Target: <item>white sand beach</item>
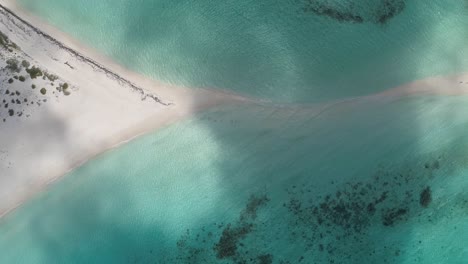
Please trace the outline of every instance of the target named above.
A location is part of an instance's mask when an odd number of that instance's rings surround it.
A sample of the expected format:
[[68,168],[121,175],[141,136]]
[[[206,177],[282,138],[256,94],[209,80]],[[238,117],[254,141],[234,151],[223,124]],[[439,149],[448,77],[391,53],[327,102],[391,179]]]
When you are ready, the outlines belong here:
[[[0,113],[0,215],[3,215],[59,177],[88,160],[92,157],[138,136],[157,129],[211,106],[223,103],[242,101],[242,97],[204,89],[189,89],[161,84],[124,69],[106,58],[79,44],[64,34],[19,9],[13,1],[1,1],[3,5],[42,31],[96,62],[132,83],[135,87],[71,53],[38,33],[0,7],[0,31],[6,34],[10,40],[18,45],[21,50],[12,52],[4,51],[1,68],[4,68],[6,59],[13,57],[19,61],[26,60],[31,64],[59,77],[52,87],[50,80],[41,77],[32,80],[24,70],[13,74],[3,70],[0,74],[0,103],[4,98],[8,107],[2,102]],[[60,83],[67,83],[71,94],[67,96],[55,89]],[[8,80],[14,75],[27,76],[24,82],[17,80],[10,84]],[[48,91],[43,96],[39,90],[44,87]],[[8,115],[10,108],[14,111],[13,116]],[[10,92],[14,94],[17,90],[19,95],[9,96]],[[21,104],[16,104],[15,99],[21,100]],[[32,89],[33,84],[38,88]]]
[[[0,107],[0,216],[5,214],[42,189],[48,184],[96,155],[101,153],[140,135],[150,132],[212,106],[227,103],[237,103],[249,101],[243,97],[220,91],[204,89],[190,89],[162,84],[151,80],[122,67],[47,24],[42,20],[23,11],[11,0],[0,3],[48,35],[60,41],[63,45],[96,62],[96,64],[80,57],[37,32],[0,7],[0,31],[6,34],[10,40],[18,45],[22,51],[5,52],[6,59],[13,57],[19,60],[28,60],[31,64],[58,76],[58,80],[52,86],[50,81],[42,78],[31,79],[24,70],[17,74],[4,71],[0,72]],[[415,82],[374,95],[347,99],[318,105],[300,105],[316,109],[316,115],[339,103],[364,100],[383,100],[422,94],[444,94],[451,95],[466,94],[468,90],[468,74],[453,76],[432,78]],[[65,95],[55,88],[62,82],[70,85],[70,95]],[[7,82],[14,74],[27,76],[25,81],[14,80],[11,84]],[[11,97],[16,99],[8,107],[4,106]],[[42,87],[47,89],[45,96],[39,92]],[[15,96],[6,95],[6,91],[14,92]],[[8,113],[10,109],[14,110],[13,116]],[[6,67],[3,58],[1,68]],[[2,98],[8,99],[5,103],[1,103]],[[21,104],[17,104],[16,100],[21,100]],[[38,88],[32,89],[33,83]]]

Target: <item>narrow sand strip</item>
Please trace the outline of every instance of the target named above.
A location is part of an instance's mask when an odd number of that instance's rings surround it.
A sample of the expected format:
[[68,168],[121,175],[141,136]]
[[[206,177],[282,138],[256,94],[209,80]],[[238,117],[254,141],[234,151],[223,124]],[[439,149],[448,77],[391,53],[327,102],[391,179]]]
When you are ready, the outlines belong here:
[[[114,147],[139,135],[150,132],[212,106],[227,103],[246,102],[244,98],[220,91],[201,89],[189,89],[161,84],[143,77],[122,67],[104,56],[81,44],[34,16],[23,11],[11,0],[4,0],[1,4],[48,35],[60,41],[64,46],[59,45],[52,40],[37,32],[0,7],[0,30],[21,48],[21,52],[11,55],[17,58],[24,59],[60,77],[60,81],[69,83],[73,89],[70,96],[52,95],[53,87],[45,80],[28,79],[24,82],[7,83],[8,77],[5,72],[0,73],[0,93],[3,97],[7,88],[12,91],[21,91],[21,96],[27,96],[36,103],[27,106],[14,104],[15,113],[24,112],[24,115],[8,117],[8,113],[12,105],[0,110],[0,115],[7,118],[6,122],[0,122],[0,215],[4,215],[29,197],[42,189],[48,184],[96,155]],[[310,105],[265,104],[265,107],[275,107],[289,111],[303,111],[312,119],[334,107],[357,103],[364,104],[369,100],[397,100],[404,97],[423,94],[446,95],[455,95],[468,94],[468,74],[453,76],[436,77],[414,82],[370,96],[357,97]],[[38,87],[47,86],[49,92],[45,96],[29,88],[34,82]],[[93,58],[91,62],[85,58]]]
[[[20,47],[21,51],[8,52],[4,50],[5,60],[12,57],[20,61],[24,60],[60,77],[59,81],[70,85],[71,94],[67,97],[60,94],[50,82],[41,78],[31,79],[24,70],[19,73],[11,73],[4,71],[0,73],[0,99],[9,101],[1,104],[0,117],[0,215],[4,215],[32,195],[42,189],[49,183],[98,154],[121,144],[137,136],[160,128],[208,107],[224,103],[242,102],[243,98],[226,93],[202,89],[189,89],[161,84],[124,69],[110,60],[77,43],[67,36],[17,8],[13,1],[2,1],[3,5],[51,37],[50,39],[35,30],[4,9],[0,7],[0,31]],[[16,80],[10,84],[7,80],[15,75],[27,76],[23,82]],[[38,92],[43,86],[48,92],[44,95]],[[52,38],[59,39],[63,46],[54,42]],[[5,63],[2,59],[1,69],[5,67]],[[8,110],[15,112],[11,117]],[[31,88],[34,83],[36,89]]]

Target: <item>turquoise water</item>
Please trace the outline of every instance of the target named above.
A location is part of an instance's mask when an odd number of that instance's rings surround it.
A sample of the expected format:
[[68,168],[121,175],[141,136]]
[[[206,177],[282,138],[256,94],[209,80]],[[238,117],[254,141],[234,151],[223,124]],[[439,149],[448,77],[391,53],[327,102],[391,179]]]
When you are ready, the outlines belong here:
[[141,138],[89,162],[52,186],[49,190],[1,220],[0,229],[0,263],[465,263],[468,253],[466,246],[468,203],[467,186],[468,130],[468,96],[442,97],[420,96],[397,101],[383,100],[340,104],[320,114],[310,108],[276,108],[265,105],[235,106],[213,109],[194,118]]
[[[400,100],[390,99],[361,100],[338,104],[324,111],[307,104],[297,105],[251,104],[216,108],[137,140],[100,156],[72,172],[35,198],[0,220],[0,263],[352,263],[466,263],[468,252],[465,241],[468,236],[468,177],[468,96],[412,96]],[[427,76],[460,72],[468,70],[468,10],[464,1],[423,0],[357,1],[294,0],[290,1],[196,1],[107,0],[97,1],[19,0],[27,9],[128,67],[156,79],[187,86],[226,89],[264,99],[288,102],[314,102],[372,93]]]
[[[465,1],[386,0],[328,1],[323,0],[255,1],[250,0],[228,1],[97,0],[64,1],[60,0],[20,0],[27,10],[34,12],[64,31],[115,59],[127,67],[159,80],[191,86],[228,89],[252,96],[287,102],[306,102],[360,95],[378,91],[427,76],[454,73],[468,70],[468,11]],[[336,11],[334,16],[328,16],[316,10],[328,3],[328,9]],[[361,17],[363,23],[342,20],[347,13]],[[389,17],[393,10],[394,16],[379,22],[385,15]]]

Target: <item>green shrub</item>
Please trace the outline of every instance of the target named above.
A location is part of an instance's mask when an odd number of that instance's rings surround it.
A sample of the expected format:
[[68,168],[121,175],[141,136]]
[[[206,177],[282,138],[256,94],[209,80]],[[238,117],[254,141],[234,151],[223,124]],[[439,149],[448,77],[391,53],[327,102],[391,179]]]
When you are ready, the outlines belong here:
[[19,50],[20,48],[13,42],[2,32],[0,32],[0,45],[7,49],[11,52],[15,49]]
[[10,84],[14,82],[13,78],[11,78],[8,80],[8,84],[9,82]]
[[30,75],[31,79],[34,79],[39,76],[42,76],[43,74],[40,68],[36,67],[37,66],[33,66],[29,69],[26,69],[26,72]]
[[13,42],[10,41],[10,45],[9,43],[10,47],[12,47],[13,49],[20,50],[19,46],[17,46],[17,44]]
[[58,76],[53,74],[47,73],[49,72],[44,72],[44,79],[46,78],[53,82],[58,79]]
[[17,80],[18,80],[18,76],[16,74],[13,78]]
[[23,82],[27,79],[23,76],[19,76],[19,80],[22,82]]
[[24,59],[21,63],[22,66],[26,68],[28,68],[30,65],[31,64],[27,61],[25,60]]
[[19,61],[13,58],[11,58],[6,61],[7,65],[6,68],[11,71],[14,72],[19,72],[21,71],[21,67],[19,65]]
[[68,83],[65,83],[61,85],[61,89],[66,96],[70,95],[71,93],[68,88],[69,88],[69,87]]
[[45,88],[41,88],[40,93],[43,95],[45,95],[47,91]]
[[7,46],[9,41],[7,36],[2,32],[0,30],[0,45],[4,46],[5,47]]
[[31,85],[32,89],[35,89],[36,87],[37,86],[33,84]]

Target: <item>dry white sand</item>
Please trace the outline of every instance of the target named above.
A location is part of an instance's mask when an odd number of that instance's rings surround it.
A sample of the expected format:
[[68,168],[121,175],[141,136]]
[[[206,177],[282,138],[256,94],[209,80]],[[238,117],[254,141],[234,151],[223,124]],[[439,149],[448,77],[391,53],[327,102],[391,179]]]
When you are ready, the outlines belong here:
[[[244,98],[219,91],[200,89],[188,89],[161,84],[129,71],[89,48],[79,43],[36,17],[21,10],[10,0],[3,0],[1,4],[12,10],[22,18],[79,53],[90,58],[140,87],[161,100],[163,105],[148,97],[142,101],[142,92],[133,90],[131,86],[121,82],[111,75],[83,60],[38,34],[16,19],[4,14],[0,13],[0,31],[7,33],[10,38],[21,47],[22,51],[13,56],[20,58],[26,58],[32,63],[62,78],[54,84],[66,82],[72,86],[72,95],[66,96],[54,90],[49,81],[27,79],[24,83],[16,80],[12,85],[6,82],[10,77],[4,72],[0,73],[0,94],[3,98],[5,90],[21,91],[21,99],[27,96],[31,104],[12,104],[6,109],[0,101],[0,215],[6,213],[59,177],[94,156],[144,133],[150,132],[204,109],[223,103],[246,102]],[[307,114],[312,116],[319,115],[331,108],[345,104],[364,103],[368,100],[397,100],[404,97],[432,94],[437,95],[459,95],[468,93],[468,73],[454,76],[443,76],[417,81],[373,95],[346,99],[311,105],[276,105],[286,111],[308,108]],[[37,92],[40,87],[48,87],[48,93],[44,96]],[[14,117],[9,117],[7,111],[13,107],[15,112]],[[34,90],[30,88],[33,82],[39,87]],[[1,121],[7,115],[6,123]]]
[[[21,48],[21,52],[14,53],[3,50],[3,55],[16,58],[20,61],[24,59],[60,77],[52,87],[49,80],[31,79],[24,70],[16,75],[28,76],[25,82],[15,80],[11,85],[6,81],[14,75],[4,70],[0,75],[0,215],[4,214],[57,178],[94,156],[142,134],[155,130],[208,107],[224,103],[241,102],[242,98],[231,94],[203,89],[189,89],[161,84],[124,69],[110,60],[77,43],[65,34],[47,25],[39,19],[28,14],[17,8],[13,1],[2,1],[2,4],[36,27],[69,47],[90,58],[145,90],[140,92],[108,73],[79,58],[37,33],[17,19],[5,13],[0,13],[0,30]],[[55,89],[58,84],[67,82],[70,86],[71,94],[67,97]],[[19,91],[20,95],[5,95],[6,89],[13,93]],[[44,86],[47,90],[47,94],[43,95],[38,91]],[[21,104],[11,103],[10,99],[19,99]],[[156,96],[162,103],[156,101],[148,95]],[[9,109],[14,110],[14,116],[9,116]],[[8,107],[4,107],[3,99],[7,99]],[[31,88],[32,83],[36,85],[36,89]],[[1,68],[5,66],[4,57]]]

